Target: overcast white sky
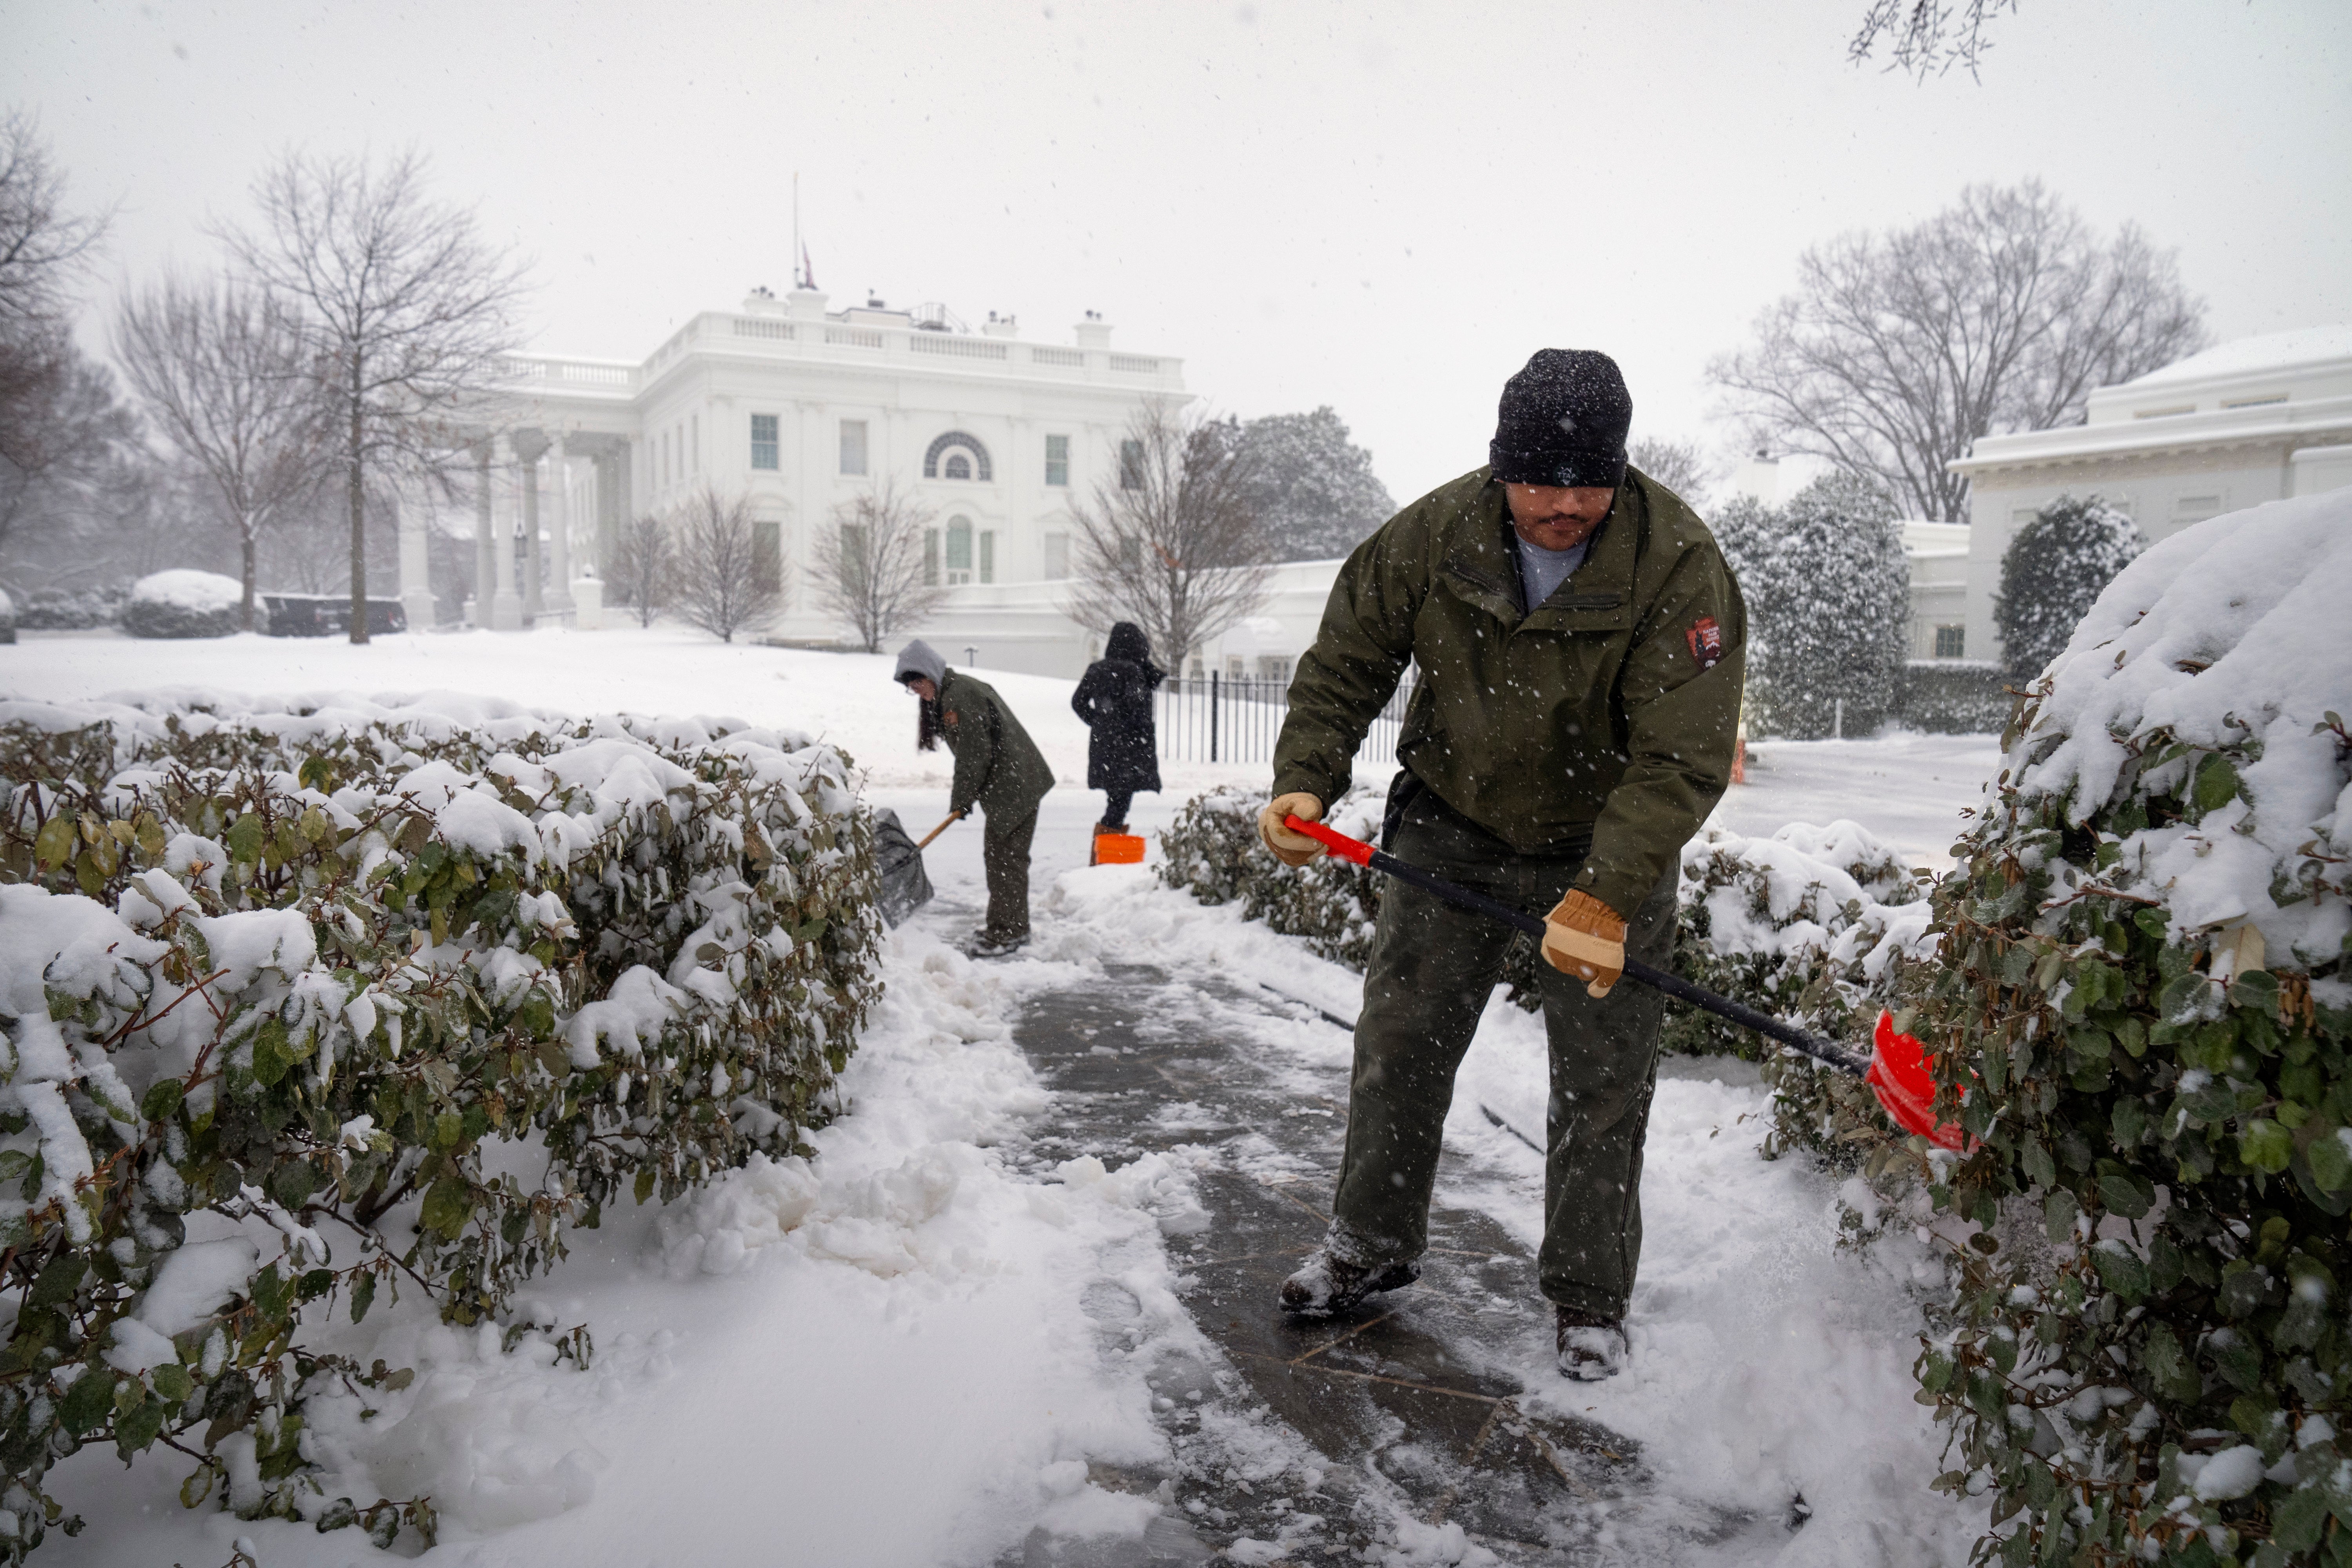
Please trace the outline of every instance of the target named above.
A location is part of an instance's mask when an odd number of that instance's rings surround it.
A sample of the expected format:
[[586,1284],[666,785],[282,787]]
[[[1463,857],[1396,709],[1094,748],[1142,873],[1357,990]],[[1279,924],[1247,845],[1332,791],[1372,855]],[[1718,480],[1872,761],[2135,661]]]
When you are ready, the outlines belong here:
[[1703,367],[1791,283],[1799,253],[1839,231],[1916,222],[1972,182],[2041,176],[2104,229],[2130,219],[2172,247],[2223,338],[2352,319],[2352,5],[2339,0],[2030,0],[1999,23],[1982,80],[1916,81],[1844,64],[1843,46],[1864,0],[1468,4],[0,4],[0,101],[33,108],[82,202],[121,203],[103,279],[138,280],[166,262],[215,265],[202,220],[242,214],[252,175],[283,147],[428,151],[441,194],[478,205],[488,230],[537,258],[536,348],[635,360],[687,315],[789,283],[793,171],[819,281],[841,302],[869,287],[895,305],[941,299],[970,321],[1013,310],[1027,334],[1063,342],[1082,309],[1101,310],[1125,347],[1185,355],[1191,388],[1238,414],[1335,405],[1402,500],[1482,461],[1500,381],[1540,345],[1603,347],[1625,365],[1641,434],[1717,437]]

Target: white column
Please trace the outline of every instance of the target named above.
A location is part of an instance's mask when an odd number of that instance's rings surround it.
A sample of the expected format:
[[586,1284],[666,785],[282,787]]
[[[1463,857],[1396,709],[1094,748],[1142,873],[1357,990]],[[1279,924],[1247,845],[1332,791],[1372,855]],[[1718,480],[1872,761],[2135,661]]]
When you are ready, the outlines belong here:
[[495,572],[495,541],[493,447],[486,440],[474,447],[476,464],[476,565],[473,594],[467,602],[467,624],[476,627],[488,627]]
[[545,502],[551,513],[548,522],[551,550],[549,580],[545,591],[544,614],[558,624],[564,624],[575,605],[572,592],[571,545],[577,510],[573,504],[573,464],[562,439],[551,442],[548,454],[548,492]]
[[517,510],[516,455],[509,439],[501,435],[495,442],[490,493],[495,574],[488,626],[495,630],[520,630],[522,626],[522,602],[516,589],[514,546]]
[[429,584],[429,555],[427,530],[431,510],[416,500],[396,494],[394,498],[400,545],[400,595],[408,627],[412,631],[431,630],[436,622],[436,600]]

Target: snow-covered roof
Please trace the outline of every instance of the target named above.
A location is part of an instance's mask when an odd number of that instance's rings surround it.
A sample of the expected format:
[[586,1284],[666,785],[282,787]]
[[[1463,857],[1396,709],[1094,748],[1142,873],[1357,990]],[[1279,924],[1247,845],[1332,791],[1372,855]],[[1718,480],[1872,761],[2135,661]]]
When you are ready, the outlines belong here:
[[2352,325],[2336,324],[2309,327],[2240,339],[2216,345],[2124,384],[2137,388],[2215,377],[2295,368],[2336,360],[2352,361]]

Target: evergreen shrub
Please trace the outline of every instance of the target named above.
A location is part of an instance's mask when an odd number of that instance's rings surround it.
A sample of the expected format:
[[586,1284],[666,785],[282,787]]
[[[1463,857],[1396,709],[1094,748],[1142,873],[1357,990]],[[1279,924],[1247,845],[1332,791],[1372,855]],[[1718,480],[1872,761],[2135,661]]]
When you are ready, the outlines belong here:
[[[236,1512],[364,1526],[381,1545],[409,1526],[431,1542],[431,1500],[325,1498],[304,1455],[305,1406],[363,1394],[377,1405],[412,1375],[315,1348],[332,1313],[361,1321],[382,1291],[420,1293],[453,1323],[503,1321],[516,1289],[621,1196],[670,1198],[751,1157],[799,1151],[877,992],[870,833],[838,754],[803,738],[723,722],[471,718],[373,707],[237,713],[0,703],[0,1297],[14,1318],[0,1360],[0,1561],[19,1563],[61,1519],[42,1481],[50,1464],[87,1444],[110,1441],[125,1459],[161,1442],[191,1455],[190,1507],[215,1489]],[[537,1329],[509,1322],[509,1347]]]
[[226,637],[240,629],[242,619],[242,584],[236,579],[192,569],[176,569],[150,574],[134,584],[119,622],[133,637],[179,639]]
[[1908,728],[1928,733],[1995,735],[2004,731],[2015,705],[2000,667],[1990,660],[1916,660],[1906,662],[1898,708],[1898,719]]
[[1874,480],[1836,471],[1811,483],[1780,510],[1743,499],[1719,510],[1712,529],[1738,579],[1748,616],[1748,698],[1750,728],[1755,734],[1813,740],[1832,734],[1842,700],[1844,735],[1868,735],[1895,714],[1907,651],[1908,573],[1894,504]]
[[2096,495],[2083,499],[2065,494],[2042,509],[2013,536],[2002,558],[2000,581],[1993,609],[2006,674],[2021,682],[2036,677],[2060,653],[2103,589],[2142,551],[2145,542],[2131,518]]
[[1933,1166],[1936,1205],[1982,1228],[1958,1256],[1955,1329],[1932,1340],[1918,1362],[1922,1398],[1950,1426],[1952,1466],[1937,1485],[1992,1501],[1981,1562],[2074,1564],[2352,1562],[2352,1349],[2343,1293],[2352,1279],[2346,1215],[2352,1208],[2352,736],[2340,715],[2352,709],[2352,494],[2284,502],[2211,520],[2158,543],[2115,578],[2029,697],[2007,742],[1997,798],[1966,836],[1963,858],[1932,895],[1942,960],[1916,999],[1916,1032],[1939,1055],[1940,1107],[1979,1141],[1965,1156]]
[[73,630],[90,629],[117,624],[128,597],[127,590],[118,586],[79,590],[49,588],[33,590],[23,595],[17,609],[17,626],[28,630]]

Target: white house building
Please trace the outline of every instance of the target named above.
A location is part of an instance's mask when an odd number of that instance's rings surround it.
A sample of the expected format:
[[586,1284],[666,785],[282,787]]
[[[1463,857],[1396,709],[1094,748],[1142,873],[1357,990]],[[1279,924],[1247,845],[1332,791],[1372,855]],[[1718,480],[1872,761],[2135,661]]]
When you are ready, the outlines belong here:
[[[782,640],[833,643],[844,628],[818,605],[810,545],[840,504],[887,478],[938,513],[929,556],[947,584],[970,584],[976,616],[997,584],[1027,584],[1042,597],[1068,572],[1071,500],[1114,472],[1124,428],[1146,398],[1186,401],[1180,358],[1112,350],[1110,326],[1089,312],[1066,345],[1024,340],[1010,317],[969,331],[940,305],[891,310],[879,300],[832,312],[824,293],[801,288],[780,300],[757,290],[735,310],[698,313],[641,363],[528,355],[512,360],[508,407],[478,445],[477,584],[489,584],[488,605],[468,605],[470,620],[501,629],[555,619],[593,626],[603,576],[625,518],[674,510],[702,487],[750,499],[761,549],[788,568],[786,605],[764,634]],[[1058,633],[1034,626],[1006,647],[1020,667],[1084,665],[1085,635],[1065,620]],[[413,625],[434,625],[421,512],[404,528],[402,586]],[[967,618],[961,587],[954,606],[923,634],[954,641]]]
[[1969,479],[1971,505],[1965,619],[1965,646],[1979,658],[1999,657],[1992,611],[2003,556],[2015,531],[2061,494],[2098,494],[2133,517],[2150,543],[2219,512],[2352,485],[2352,326],[2336,325],[2259,336],[2217,346],[2138,378],[2090,394],[2086,423],[2073,427],[1982,437],[1951,468]]

